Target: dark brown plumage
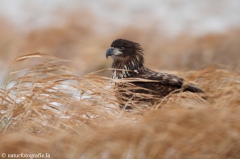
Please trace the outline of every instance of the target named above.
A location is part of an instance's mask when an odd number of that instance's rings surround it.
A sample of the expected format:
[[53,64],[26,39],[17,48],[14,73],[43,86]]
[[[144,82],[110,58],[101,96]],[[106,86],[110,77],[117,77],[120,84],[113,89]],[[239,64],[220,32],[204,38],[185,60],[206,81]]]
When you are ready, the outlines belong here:
[[[113,41],[110,48],[106,51],[106,57],[111,56],[113,59],[112,68],[114,68],[112,76],[113,79],[132,78],[138,78],[142,79],[153,80],[153,82],[146,81],[146,82],[141,81],[129,82],[132,84],[139,87],[145,89],[140,89],[132,90],[132,92],[139,93],[145,93],[153,95],[159,98],[163,97],[174,91],[182,89],[183,91],[187,91],[201,93],[205,93],[201,89],[196,86],[192,84],[188,84],[183,86],[184,79],[171,74],[156,72],[145,67],[144,64],[144,55],[143,50],[139,44],[128,40],[120,39],[116,39],[118,40]],[[119,91],[124,97],[131,98],[131,96],[124,93],[124,88]],[[121,84],[117,84],[117,87],[125,87]]]

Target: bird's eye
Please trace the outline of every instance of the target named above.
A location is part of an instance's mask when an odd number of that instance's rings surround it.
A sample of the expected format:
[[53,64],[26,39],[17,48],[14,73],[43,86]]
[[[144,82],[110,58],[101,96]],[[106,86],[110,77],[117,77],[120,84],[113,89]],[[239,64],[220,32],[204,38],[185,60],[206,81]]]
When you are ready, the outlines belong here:
[[124,47],[119,48],[122,50],[123,50],[126,48]]

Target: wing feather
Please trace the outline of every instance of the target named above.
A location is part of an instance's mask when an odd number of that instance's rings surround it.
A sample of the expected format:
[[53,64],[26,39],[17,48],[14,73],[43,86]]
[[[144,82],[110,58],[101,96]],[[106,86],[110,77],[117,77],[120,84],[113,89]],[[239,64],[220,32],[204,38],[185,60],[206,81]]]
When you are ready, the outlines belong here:
[[160,82],[158,83],[169,85],[177,86],[181,87],[184,81],[184,79],[179,77],[178,76],[166,73],[162,73],[153,71],[149,69],[145,70],[145,71],[140,73],[139,76],[141,78],[153,80],[156,80]]
[[[180,88],[182,87],[184,83],[184,79],[175,75],[166,73],[162,73],[153,71],[149,69],[147,69],[139,74],[138,73],[139,78],[149,79],[151,80],[155,80],[160,81],[158,82],[164,85],[175,86],[176,86]],[[184,90],[185,90],[192,92],[196,92],[203,93],[205,92],[196,86],[190,83],[186,85],[184,85]]]

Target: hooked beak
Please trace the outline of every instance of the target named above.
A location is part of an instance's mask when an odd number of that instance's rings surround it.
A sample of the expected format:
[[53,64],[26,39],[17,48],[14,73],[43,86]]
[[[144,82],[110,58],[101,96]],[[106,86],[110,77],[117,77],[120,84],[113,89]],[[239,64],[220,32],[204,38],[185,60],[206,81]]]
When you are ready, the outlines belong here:
[[108,60],[108,56],[112,56],[114,51],[114,49],[115,48],[111,47],[106,51],[106,57]]
[[117,56],[123,53],[117,48],[111,47],[106,51],[106,58],[108,58],[108,56],[116,55]]

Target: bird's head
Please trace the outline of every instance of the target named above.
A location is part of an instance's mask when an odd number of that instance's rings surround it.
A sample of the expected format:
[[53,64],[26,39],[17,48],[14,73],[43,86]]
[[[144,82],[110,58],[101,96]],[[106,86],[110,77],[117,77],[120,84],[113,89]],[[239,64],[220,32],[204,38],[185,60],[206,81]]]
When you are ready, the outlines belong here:
[[[136,67],[140,67],[143,66],[144,61],[144,57],[143,50],[140,45],[140,44],[127,40],[121,39],[117,39],[112,42],[111,46],[106,52],[106,58],[108,58],[108,56],[112,56],[113,60],[113,65],[114,67],[114,62],[122,63],[122,65],[124,65],[128,66],[128,68]],[[129,66],[130,65],[132,66]]]

